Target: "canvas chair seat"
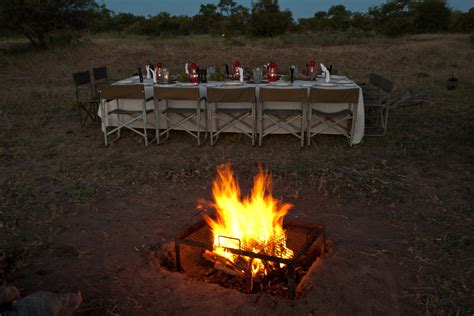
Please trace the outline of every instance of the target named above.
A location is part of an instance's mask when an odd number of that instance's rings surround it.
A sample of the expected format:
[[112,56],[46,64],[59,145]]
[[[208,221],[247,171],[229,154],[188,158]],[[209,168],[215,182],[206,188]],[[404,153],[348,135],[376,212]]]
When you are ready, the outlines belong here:
[[[347,138],[351,147],[352,145],[359,95],[359,89],[345,89],[339,90],[327,89],[311,88],[308,100],[310,110],[308,114],[307,133],[307,141],[308,147],[311,143],[311,138],[325,131],[330,129]],[[346,103],[349,108],[336,111],[322,111],[313,107],[314,105],[320,103],[327,104]]]
[[[104,124],[104,138],[105,146],[107,146],[120,138],[121,134],[121,129],[125,128],[144,138],[145,146],[157,140],[158,131],[157,126],[157,113],[156,108],[150,109],[147,108],[147,103],[153,100],[153,97],[145,98],[144,85],[100,85],[97,90],[101,101],[101,111]],[[128,110],[120,108],[120,99],[142,99],[142,110]],[[147,128],[155,127],[155,138],[149,140]],[[143,132],[132,126],[135,122],[142,121]],[[154,118],[155,122],[149,123],[147,117],[149,113],[154,113]],[[109,111],[107,108],[114,100],[116,105],[115,109]],[[109,121],[113,122],[118,126],[108,131]],[[118,135],[112,140],[107,139],[114,133]]]
[[[236,88],[219,88],[209,87],[207,90],[207,98],[208,102],[211,106],[210,110],[208,114],[208,119],[211,125],[210,132],[210,136],[211,146],[214,146],[220,133],[233,128],[238,130],[251,139],[253,147],[255,143],[256,133],[256,91],[255,87]],[[223,105],[231,103],[248,103],[247,107],[228,107]]]
[[251,107],[247,108],[221,108],[217,109],[217,112],[224,113],[249,113],[253,110],[252,109]]
[[321,111],[314,109],[312,109],[312,113],[320,117],[331,118],[335,118],[351,116],[352,114],[352,112],[350,110],[346,109],[340,111],[332,112],[327,112]]
[[[263,138],[269,135],[274,131],[281,128],[299,139],[302,147],[304,146],[305,122],[306,113],[307,91],[305,88],[293,88],[289,89],[285,88],[260,88],[260,100],[261,104],[260,111],[260,117],[259,146],[262,146]],[[268,104],[269,102],[282,103],[292,103],[296,102],[301,104],[301,108],[297,109],[273,108]],[[300,125],[300,126],[295,125],[298,120]],[[265,125],[266,121],[270,124]]]
[[[159,144],[169,139],[170,131],[175,128],[179,128],[183,130],[188,134],[197,140],[197,145],[201,146],[201,132],[203,129],[205,135],[204,140],[207,140],[207,119],[205,119],[204,128],[201,125],[201,116],[202,112],[206,113],[207,109],[207,104],[205,101],[203,109],[200,103],[206,99],[200,97],[200,92],[198,87],[185,88],[165,87],[154,87],[155,102],[157,109],[159,106],[158,102],[163,101],[164,103],[164,108],[159,111],[158,123],[162,117],[164,120],[166,125],[162,127],[159,122],[158,142]],[[187,101],[195,103],[191,106],[181,107],[173,107],[170,103],[170,101]],[[196,132],[192,131],[188,124],[196,126]],[[160,136],[166,135],[164,139]]]

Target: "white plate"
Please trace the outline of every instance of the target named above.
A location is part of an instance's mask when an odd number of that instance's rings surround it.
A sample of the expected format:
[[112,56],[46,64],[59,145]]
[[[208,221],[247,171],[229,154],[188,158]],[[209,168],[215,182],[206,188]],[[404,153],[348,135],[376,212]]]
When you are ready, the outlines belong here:
[[338,75],[331,75],[330,78],[335,79],[347,79],[347,78],[346,76]]
[[239,86],[243,84],[239,82],[238,82],[227,82],[222,85],[224,86]]
[[355,84],[351,81],[349,80],[337,80],[337,83],[340,84]]
[[317,83],[314,85],[325,87],[333,87],[337,85],[333,83],[328,83],[324,82],[322,83]]
[[122,80],[117,82],[117,84],[129,84],[134,82],[134,80],[128,79],[124,80]]
[[353,83],[345,83],[347,84],[342,84],[343,87],[357,87],[357,85]]
[[301,87],[311,87],[314,85],[312,84],[302,84]]
[[183,86],[187,87],[194,86],[194,85],[193,83],[179,82],[176,84],[179,86]]
[[292,84],[286,83],[271,83],[270,85],[274,86],[283,87],[289,86]]

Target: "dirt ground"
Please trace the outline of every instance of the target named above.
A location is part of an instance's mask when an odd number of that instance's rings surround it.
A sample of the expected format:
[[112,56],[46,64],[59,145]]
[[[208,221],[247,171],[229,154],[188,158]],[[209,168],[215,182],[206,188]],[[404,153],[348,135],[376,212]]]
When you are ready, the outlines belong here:
[[[105,149],[99,126],[91,124],[81,132],[73,99],[72,72],[94,67],[106,59],[114,77],[124,77],[135,68],[134,64],[155,57],[157,45],[128,40],[96,38],[81,48],[59,48],[45,52],[22,51],[18,43],[4,41],[1,46],[1,146],[0,269],[7,285],[17,286],[24,295],[41,290],[57,292],[81,291],[84,299],[78,315],[142,315],[155,314],[176,315],[359,314],[473,314],[473,198],[474,46],[465,35],[452,36],[444,35],[376,41],[368,43],[302,49],[268,48],[263,45],[252,47],[228,47],[219,41],[207,54],[197,53],[202,62],[224,63],[229,55],[256,63],[269,56],[277,56],[287,64],[295,60],[301,63],[315,52],[337,64],[339,73],[362,79],[370,71],[378,72],[396,81],[400,106],[390,114],[389,133],[383,138],[366,138],[360,145],[350,148],[342,137],[322,136],[309,148],[300,149],[297,139],[280,135],[269,137],[262,148],[252,147],[247,139],[239,135],[225,135],[214,148],[206,144],[198,149],[187,134],[177,132],[163,145],[145,148],[139,138],[127,132],[120,141]],[[201,283],[183,274],[160,269],[149,262],[149,251],[172,240],[176,233],[202,218],[195,205],[199,198],[209,199],[216,165],[230,161],[246,193],[261,162],[273,172],[275,196],[294,205],[287,218],[326,225],[327,238],[334,241],[334,255],[318,262],[311,271],[300,299],[292,300],[257,294],[248,295],[212,284]],[[163,42],[162,58],[177,67],[193,54],[185,49],[203,42]],[[444,84],[454,68],[460,80],[458,90],[447,91]],[[353,66],[353,54],[363,57]]]

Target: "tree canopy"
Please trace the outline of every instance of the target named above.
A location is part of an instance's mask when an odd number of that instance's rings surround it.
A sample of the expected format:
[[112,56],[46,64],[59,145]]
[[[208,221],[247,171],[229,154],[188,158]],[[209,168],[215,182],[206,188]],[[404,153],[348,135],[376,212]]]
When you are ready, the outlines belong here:
[[404,34],[434,32],[474,32],[474,7],[467,12],[462,12],[451,9],[444,0],[389,0],[382,5],[369,8],[367,13],[349,11],[344,5],[334,5],[326,11],[319,11],[309,18],[302,18],[295,22],[290,10],[281,10],[278,0],[254,0],[250,8],[238,4],[233,0],[220,0],[217,4],[209,3],[202,4],[198,13],[193,16],[178,16],[163,12],[147,17],[126,13],[115,13],[93,0],[1,0],[0,5],[0,29],[26,36],[35,47],[46,47],[55,36],[85,30],[89,32],[123,32],[157,36],[170,36],[196,34],[210,34],[230,36],[236,35],[261,36],[277,36],[288,32],[338,31],[342,32],[355,31],[377,33],[389,36],[399,36]]

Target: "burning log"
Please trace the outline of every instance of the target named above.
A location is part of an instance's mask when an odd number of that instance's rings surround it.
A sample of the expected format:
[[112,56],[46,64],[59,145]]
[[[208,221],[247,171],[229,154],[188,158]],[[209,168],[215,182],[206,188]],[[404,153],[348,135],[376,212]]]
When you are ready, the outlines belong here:
[[214,268],[221,271],[231,275],[237,276],[245,279],[247,270],[250,270],[245,260],[243,259],[233,262],[228,259],[224,257],[209,251],[205,250],[203,254],[203,258],[209,261],[214,263]]

